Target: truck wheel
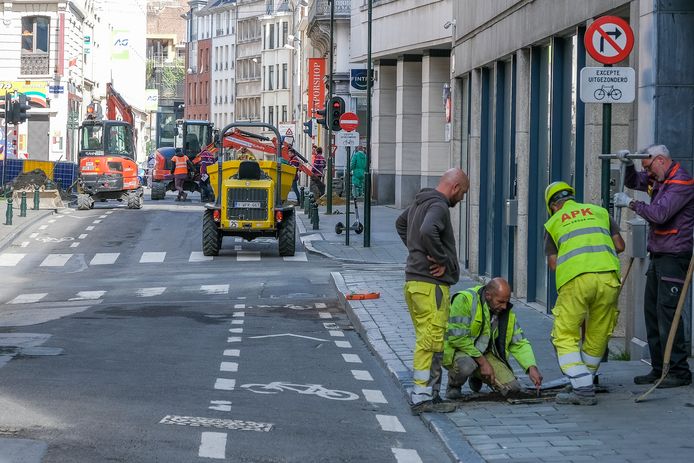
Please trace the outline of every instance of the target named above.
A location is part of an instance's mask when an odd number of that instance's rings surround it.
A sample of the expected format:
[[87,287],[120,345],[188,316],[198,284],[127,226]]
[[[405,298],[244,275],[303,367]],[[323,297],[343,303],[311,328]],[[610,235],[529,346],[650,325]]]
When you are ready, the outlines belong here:
[[157,200],[164,199],[166,194],[166,185],[162,182],[153,182],[151,188],[151,200]]
[[202,234],[202,247],[203,255],[208,256],[217,256],[221,247],[222,237],[217,225],[213,218],[213,211],[209,210],[206,210],[203,215]]
[[93,207],[93,200],[90,195],[84,194],[78,194],[77,199],[77,206],[78,210],[88,210]]
[[295,242],[296,244],[295,231],[296,225],[295,220],[295,216],[293,213],[288,216],[282,225],[279,232],[279,252],[280,256],[295,256]]
[[141,209],[143,204],[141,196],[135,192],[132,192],[127,194],[127,207],[130,209]]

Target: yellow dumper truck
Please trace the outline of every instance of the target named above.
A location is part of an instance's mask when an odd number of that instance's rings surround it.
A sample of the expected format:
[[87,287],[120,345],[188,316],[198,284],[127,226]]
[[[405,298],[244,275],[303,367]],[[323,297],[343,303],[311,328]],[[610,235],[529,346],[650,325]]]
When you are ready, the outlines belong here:
[[281,163],[281,142],[275,142],[277,153],[275,160],[224,160],[223,148],[230,145],[223,139],[237,127],[257,127],[268,128],[276,133],[276,140],[280,140],[279,131],[273,126],[267,123],[230,123],[217,135],[216,144],[218,152],[218,163],[207,168],[215,195],[216,201],[205,205],[202,228],[202,248],[204,256],[215,256],[219,254],[224,236],[237,236],[249,241],[259,237],[272,237],[278,239],[279,256],[295,256],[296,220],[294,206],[286,203],[297,168]]

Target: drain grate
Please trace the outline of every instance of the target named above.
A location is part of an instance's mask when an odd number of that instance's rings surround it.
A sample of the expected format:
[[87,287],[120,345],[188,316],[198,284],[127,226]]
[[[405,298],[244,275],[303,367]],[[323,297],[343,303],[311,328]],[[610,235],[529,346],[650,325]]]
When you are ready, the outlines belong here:
[[219,419],[200,417],[166,415],[160,422],[160,424],[166,424],[183,426],[202,427],[208,427],[221,429],[240,430],[248,431],[269,432],[274,425],[270,423],[264,423],[240,420]]

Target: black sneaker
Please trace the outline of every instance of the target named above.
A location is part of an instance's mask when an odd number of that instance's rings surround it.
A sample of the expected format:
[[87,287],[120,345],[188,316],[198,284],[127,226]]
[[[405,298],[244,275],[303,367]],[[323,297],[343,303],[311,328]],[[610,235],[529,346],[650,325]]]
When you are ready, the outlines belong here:
[[691,376],[685,377],[668,374],[658,386],[659,389],[672,388],[686,386],[691,384]]
[[440,400],[437,402],[431,400],[429,401],[425,401],[411,406],[411,411],[412,415],[418,416],[422,413],[428,413],[426,412],[437,413],[449,413],[455,411],[457,407],[456,403]]
[[633,378],[634,383],[638,385],[651,384],[655,383],[661,376],[662,373],[654,370],[651,370],[648,374],[644,375],[637,376]]
[[480,392],[481,389],[483,385],[481,378],[475,377],[473,376],[468,379],[468,384],[471,390],[476,393]]

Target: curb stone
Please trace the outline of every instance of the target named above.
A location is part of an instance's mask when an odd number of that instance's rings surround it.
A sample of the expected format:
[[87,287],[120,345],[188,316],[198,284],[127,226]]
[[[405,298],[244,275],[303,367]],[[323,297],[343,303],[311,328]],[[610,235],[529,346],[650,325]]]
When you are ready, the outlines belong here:
[[[344,297],[349,290],[340,272],[331,272],[332,283],[338,294],[339,303],[344,309],[358,334],[365,340],[368,347],[375,355],[378,360],[400,387],[404,397],[409,400],[407,387],[411,382],[411,374],[409,370],[398,358],[385,341],[379,329],[373,319],[365,310],[362,301],[349,301]],[[442,442],[448,455],[457,463],[481,463],[485,461],[473,448],[460,432],[449,418],[433,413],[425,413],[419,416],[427,426]],[[383,354],[393,360],[385,360]]]

